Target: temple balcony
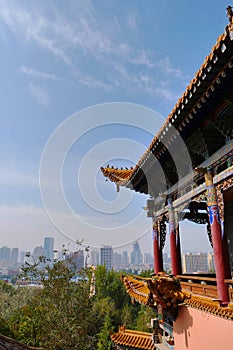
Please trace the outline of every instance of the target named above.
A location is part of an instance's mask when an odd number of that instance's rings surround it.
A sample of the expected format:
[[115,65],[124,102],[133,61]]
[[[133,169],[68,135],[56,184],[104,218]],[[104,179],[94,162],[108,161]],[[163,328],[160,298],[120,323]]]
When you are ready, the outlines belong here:
[[[179,275],[176,277],[180,279],[181,290],[189,292],[194,295],[197,295],[212,299],[217,301],[218,300],[218,296],[217,285],[216,277],[211,277],[214,275],[191,274],[189,275]],[[226,279],[225,282],[226,283],[228,287],[229,299],[230,303],[233,303],[233,279]]]

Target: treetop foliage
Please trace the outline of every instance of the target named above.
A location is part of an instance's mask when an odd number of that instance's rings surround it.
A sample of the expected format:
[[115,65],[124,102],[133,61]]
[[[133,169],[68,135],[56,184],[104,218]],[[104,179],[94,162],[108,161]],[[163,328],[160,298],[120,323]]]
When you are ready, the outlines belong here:
[[[132,305],[131,300],[120,278],[121,274],[112,270],[107,270],[105,266],[98,266],[95,270],[95,295],[90,298],[90,283],[93,269],[87,268],[78,272],[73,263],[68,260],[56,261],[53,265],[45,264],[42,260],[37,264],[23,266],[21,278],[25,280],[32,279],[40,282],[43,288],[16,287],[0,282],[0,333],[11,337],[31,346],[42,347],[47,350],[92,349],[104,350],[112,348],[109,332],[118,331],[118,326],[124,324],[128,328],[142,330],[145,322],[150,322],[148,311],[145,307],[138,304]],[[74,279],[79,272],[79,279]]]

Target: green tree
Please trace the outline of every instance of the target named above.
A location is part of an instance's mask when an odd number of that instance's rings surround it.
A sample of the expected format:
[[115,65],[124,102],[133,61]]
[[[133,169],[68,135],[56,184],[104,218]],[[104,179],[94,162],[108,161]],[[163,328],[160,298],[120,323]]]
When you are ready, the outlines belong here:
[[[137,305],[136,308],[132,305],[130,296],[126,292],[124,285],[121,279],[121,274],[112,270],[107,270],[105,266],[98,266],[95,273],[96,277],[96,295],[94,303],[94,310],[95,308],[95,303],[100,303],[98,304],[106,303],[106,300],[108,300],[108,304],[111,305],[111,316],[112,324],[115,330],[117,330],[118,326],[125,323],[126,319],[124,314],[122,312],[127,305],[128,309],[128,320],[133,320],[138,310]],[[130,311],[132,313],[132,317],[129,316]],[[102,324],[104,322],[102,319]],[[131,326],[132,324],[127,325]]]
[[138,312],[136,324],[136,330],[144,332],[148,332],[150,327],[149,326],[151,322],[151,319],[155,317],[155,310],[154,310],[148,306],[144,305],[140,305],[140,311]]
[[[29,266],[24,268],[24,275],[32,276],[42,282],[43,288],[39,290],[30,301],[30,305],[26,305],[20,312],[21,316],[17,318],[18,324],[15,322],[14,326],[18,333],[17,338],[33,346],[41,346],[49,350],[52,349],[58,350],[65,349],[89,349],[91,338],[89,335],[89,330],[91,322],[90,315],[91,317],[92,301],[89,297],[89,284],[85,279],[76,283],[72,281],[75,271],[70,262],[64,261],[57,261],[52,267],[46,266],[44,270],[38,269],[38,265]],[[32,338],[34,341],[32,345]]]
[[[23,277],[40,281],[42,288],[21,288],[13,287],[4,283],[0,283],[0,332],[31,346],[39,346],[48,350],[93,349],[111,349],[111,344],[109,332],[116,331],[119,325],[123,324],[128,328],[146,330],[145,326],[153,316],[153,311],[137,303],[132,305],[131,300],[125,289],[120,273],[111,270],[107,270],[105,266],[98,266],[95,271],[95,288],[97,293],[90,299],[90,284],[91,270],[83,269],[83,279],[77,283],[73,282],[73,278],[76,273],[75,266],[68,260],[54,262],[54,266],[46,266],[42,258],[37,262],[23,267]],[[40,263],[44,264],[42,270],[40,267]]]
[[140,310],[141,305],[138,303],[132,304],[131,302],[129,303],[124,305],[124,306],[121,311],[121,325],[125,325],[127,328],[132,329],[136,329],[137,324],[137,320],[138,314]]
[[[33,290],[26,288],[16,288],[10,285],[0,282],[0,309],[1,329],[0,333],[7,336],[15,336],[15,326],[14,328],[15,320],[21,316],[21,311],[20,311],[23,306],[27,305],[31,298],[33,294]],[[16,337],[19,335],[17,333]]]
[[[98,332],[98,330],[104,322],[105,317],[110,309],[111,323],[114,331],[117,331],[119,325],[124,325],[128,328],[141,330],[144,329],[143,320],[138,325],[137,319],[142,306],[138,303],[132,304],[131,299],[129,295],[126,291],[122,278],[121,273],[110,270],[108,271],[105,266],[98,266],[96,270],[96,295],[94,299],[93,308],[93,317],[96,321],[93,325],[93,327],[96,327],[94,332]],[[146,322],[150,322],[150,318],[149,320]]]
[[105,317],[105,319],[103,325],[100,330],[98,337],[97,350],[111,350],[112,348],[112,343],[110,337],[110,333],[113,329],[109,312],[108,312]]
[[12,335],[11,328],[10,330],[9,324],[4,318],[0,316],[0,334],[4,334],[3,335],[11,337]]
[[150,278],[151,276],[154,272],[152,269],[147,269],[149,270],[145,270],[141,271],[140,276],[144,278]]

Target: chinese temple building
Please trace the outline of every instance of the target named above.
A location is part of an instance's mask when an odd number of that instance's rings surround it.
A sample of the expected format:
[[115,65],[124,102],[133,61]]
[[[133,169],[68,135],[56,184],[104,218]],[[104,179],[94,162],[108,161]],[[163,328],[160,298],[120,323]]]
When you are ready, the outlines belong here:
[[[149,279],[141,279],[136,276],[123,276],[123,282],[132,300],[155,308],[155,319],[153,330],[155,341],[154,349],[159,348],[159,342],[164,341],[168,348],[184,350],[231,348],[233,325],[233,214],[233,11],[229,5],[227,12],[229,23],[194,77],[144,154],[134,168],[123,170],[107,167],[101,168],[102,174],[116,184],[118,191],[121,186],[149,195],[147,203],[147,215],[152,221],[154,261],[154,275]],[[206,232],[213,250],[216,273],[211,275],[195,274],[182,274],[179,222],[186,220],[206,225]],[[169,238],[171,262],[171,275],[166,275],[163,271],[163,250],[167,234]]]

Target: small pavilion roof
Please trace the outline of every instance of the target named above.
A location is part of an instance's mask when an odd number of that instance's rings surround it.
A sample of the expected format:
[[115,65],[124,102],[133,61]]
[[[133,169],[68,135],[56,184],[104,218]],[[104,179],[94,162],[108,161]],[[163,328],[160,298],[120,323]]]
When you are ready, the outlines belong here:
[[150,333],[131,330],[125,329],[125,327],[121,325],[118,332],[111,335],[111,340],[116,344],[135,349],[143,349],[154,350],[154,345],[152,339],[152,334]]
[[[233,22],[226,26],[225,32],[219,36],[209,55],[205,58],[204,62],[191,81],[183,94],[179,99],[163,125],[154,138],[146,151],[132,170],[121,169],[120,170],[108,167],[101,168],[102,174],[118,186],[124,186],[139,192],[149,194],[155,197],[161,192],[160,188],[157,189],[152,186],[148,186],[147,181],[148,177],[153,169],[155,162],[159,161],[163,168],[169,187],[174,185],[177,181],[177,174],[175,165],[167,147],[174,145],[174,129],[182,137],[190,154],[193,168],[195,168],[205,160],[205,155],[200,153],[200,148],[196,141],[202,138],[202,142],[205,146],[210,156],[225,144],[225,140],[229,135],[224,135],[230,128],[233,109],[233,68]],[[222,123],[226,126],[224,130],[219,131],[222,127]],[[200,138],[198,132],[204,130]],[[214,125],[216,118],[218,124]],[[192,138],[188,139],[191,134]]]

